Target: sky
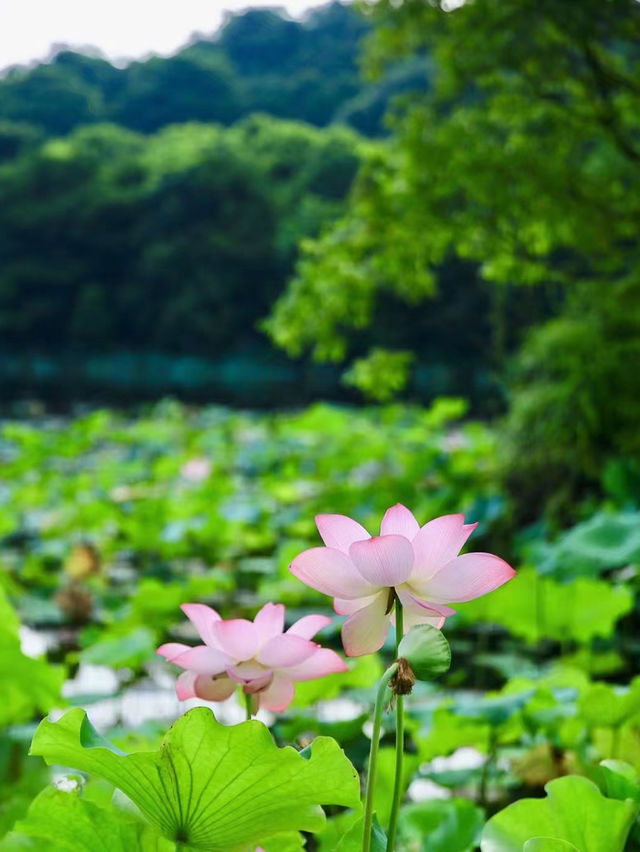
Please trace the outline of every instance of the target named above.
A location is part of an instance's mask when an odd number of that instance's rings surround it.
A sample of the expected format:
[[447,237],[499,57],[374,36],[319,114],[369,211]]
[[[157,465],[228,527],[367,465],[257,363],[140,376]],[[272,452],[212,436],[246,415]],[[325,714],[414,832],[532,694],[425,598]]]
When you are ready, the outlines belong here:
[[218,0],[0,0],[0,68],[19,63],[27,63],[47,57],[54,45],[65,44],[79,48],[90,46],[98,48],[111,59],[116,61],[142,57],[152,52],[166,54],[173,52],[187,41],[193,33],[211,34],[218,28],[227,10],[238,11],[248,7],[285,7],[290,14],[299,15],[312,6],[321,5],[322,0]]

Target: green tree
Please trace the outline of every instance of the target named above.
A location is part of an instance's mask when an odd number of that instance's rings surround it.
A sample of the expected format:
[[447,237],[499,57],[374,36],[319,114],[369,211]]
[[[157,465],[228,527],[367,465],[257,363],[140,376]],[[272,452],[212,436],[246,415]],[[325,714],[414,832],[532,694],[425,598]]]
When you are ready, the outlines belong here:
[[[354,334],[372,324],[379,301],[391,292],[421,311],[417,304],[434,293],[440,268],[452,255],[474,264],[493,293],[493,341],[485,341],[499,366],[512,340],[511,304],[528,298],[524,289],[537,285],[561,306],[567,292],[577,289],[592,311],[615,311],[615,304],[637,303],[640,296],[636,235],[640,186],[640,6],[633,0],[589,0],[567,7],[552,0],[478,0],[453,7],[415,0],[380,0],[369,9],[377,25],[366,57],[371,70],[380,73],[391,63],[413,56],[435,63],[434,87],[421,98],[409,97],[396,109],[390,143],[373,151],[361,169],[346,216],[306,245],[295,279],[277,305],[268,326],[275,340],[293,354],[309,349],[320,359],[344,360]],[[576,463],[575,479],[583,483],[594,476],[592,461],[617,443],[616,429],[627,433],[627,421],[601,412],[596,389],[585,372],[587,407],[601,421],[577,459],[574,452],[566,455]],[[546,430],[522,438],[522,422],[507,423],[514,448],[511,463],[530,450],[525,440],[535,440],[538,458],[545,459],[544,444],[554,432]],[[637,377],[621,384],[626,406],[638,418],[640,393]],[[592,336],[592,359],[609,358],[610,332]],[[537,376],[527,364],[527,382],[546,383],[559,370],[548,361]],[[557,393],[554,408],[559,419],[570,417],[572,397]],[[606,309],[599,294],[605,291],[625,293],[624,299],[611,298]],[[627,436],[626,451],[640,451],[637,438]],[[627,325],[640,318],[623,307]],[[573,296],[566,311],[580,318]],[[605,373],[628,369],[621,359]],[[606,446],[598,444],[603,431],[608,435]]]
[[0,121],[0,164],[6,160],[10,160],[30,149],[32,149],[42,142],[42,134],[37,128],[30,124],[10,121]]
[[241,80],[221,54],[212,52],[205,56],[191,49],[169,58],[155,58],[132,64],[126,70],[126,85],[112,104],[110,111],[111,118],[119,124],[148,134],[170,124],[192,121],[204,121],[231,124],[244,114],[246,97]]
[[101,90],[64,63],[56,61],[50,64],[41,65],[31,70],[14,68],[0,82],[0,119],[30,124],[52,135],[66,134],[76,125],[93,123],[104,118],[104,104]]
[[[113,125],[95,125],[78,130],[67,137],[23,146],[23,152],[0,165],[0,326],[5,348],[53,351],[75,346],[91,351],[119,348],[211,355],[230,352],[247,345],[269,345],[255,328],[291,274],[298,238],[317,233],[321,226],[340,212],[359,162],[360,138],[343,128],[319,129],[262,116],[229,128],[195,124],[174,125],[147,137]],[[6,130],[22,140],[22,127],[10,126]]]

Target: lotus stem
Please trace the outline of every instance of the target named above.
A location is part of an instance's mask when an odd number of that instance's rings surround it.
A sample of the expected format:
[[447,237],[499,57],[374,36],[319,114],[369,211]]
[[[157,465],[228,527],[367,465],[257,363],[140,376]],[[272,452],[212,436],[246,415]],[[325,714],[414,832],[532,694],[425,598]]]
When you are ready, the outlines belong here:
[[383,709],[385,701],[385,696],[389,682],[398,669],[398,664],[394,663],[386,670],[379,683],[376,696],[370,752],[367,777],[366,788],[363,841],[362,852],[370,852],[371,846],[371,837],[373,821],[373,801],[375,789],[380,733]]
[[[403,792],[403,768],[404,746],[404,695],[396,694],[396,733],[395,766],[394,788],[387,839],[387,852],[394,852],[397,829],[399,807]],[[396,658],[398,654],[399,646],[404,634],[403,609],[400,600],[396,597],[395,610],[396,634]]]

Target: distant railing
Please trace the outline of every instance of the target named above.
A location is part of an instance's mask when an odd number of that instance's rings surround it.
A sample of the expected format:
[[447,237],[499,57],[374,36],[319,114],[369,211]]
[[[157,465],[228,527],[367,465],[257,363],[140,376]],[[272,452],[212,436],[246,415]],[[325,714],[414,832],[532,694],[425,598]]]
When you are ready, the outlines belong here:
[[[153,352],[122,351],[106,353],[91,353],[69,350],[56,353],[0,353],[0,399],[6,402],[25,397],[34,397],[56,402],[100,400],[109,403],[125,403],[174,395],[187,400],[217,402],[246,407],[271,408],[305,403],[320,398],[358,402],[362,399],[358,393],[342,384],[340,366],[289,360],[275,352],[256,352],[227,355],[218,359]],[[468,365],[423,364],[418,366],[410,395],[421,401],[448,394],[461,394],[469,398],[479,397],[487,391],[487,374],[470,370]]]

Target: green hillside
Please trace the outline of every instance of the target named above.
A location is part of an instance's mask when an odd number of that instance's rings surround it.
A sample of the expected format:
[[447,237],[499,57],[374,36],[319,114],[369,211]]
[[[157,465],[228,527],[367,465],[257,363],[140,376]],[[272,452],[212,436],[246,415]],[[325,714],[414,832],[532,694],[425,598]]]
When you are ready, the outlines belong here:
[[427,83],[423,62],[406,62],[380,83],[365,82],[358,72],[359,43],[370,28],[367,21],[348,6],[335,2],[316,10],[301,22],[290,20],[273,10],[254,10],[230,17],[217,35],[199,39],[170,57],[154,57],[118,68],[103,58],[61,50],[50,62],[28,69],[18,67],[8,71],[0,84],[0,119],[28,123],[48,135],[66,134],[76,126],[107,121],[148,134],[169,124],[193,121],[230,124],[254,112],[265,112],[276,117],[301,120],[322,127],[334,121],[345,123],[368,135],[381,132],[381,120],[389,100],[395,93]]
[[[429,64],[423,55],[395,63],[375,80],[361,73],[359,65],[370,22],[349,5],[333,2],[295,22],[272,10],[255,10],[229,17],[217,35],[199,39],[169,58],[154,57],[119,68],[99,57],[62,50],[46,64],[8,70],[0,84],[0,371],[6,392],[82,396],[103,390],[152,396],[165,392],[213,394],[240,402],[298,399],[300,394],[354,394],[339,385],[339,369],[292,362],[272,345],[259,326],[294,273],[300,246],[340,217],[362,158],[386,143],[384,118],[395,98],[410,89],[425,92]],[[455,389],[473,394],[466,370],[473,363],[481,384],[486,357],[482,335],[467,333],[467,318],[473,315],[477,328],[488,324],[489,302],[471,269],[454,263],[442,269],[446,286],[432,309],[409,322],[410,310],[395,298],[382,305],[374,327],[353,340],[354,353],[364,353],[373,341],[412,346],[427,362],[416,375],[415,389],[421,396]],[[181,366],[175,358],[201,358]]]

